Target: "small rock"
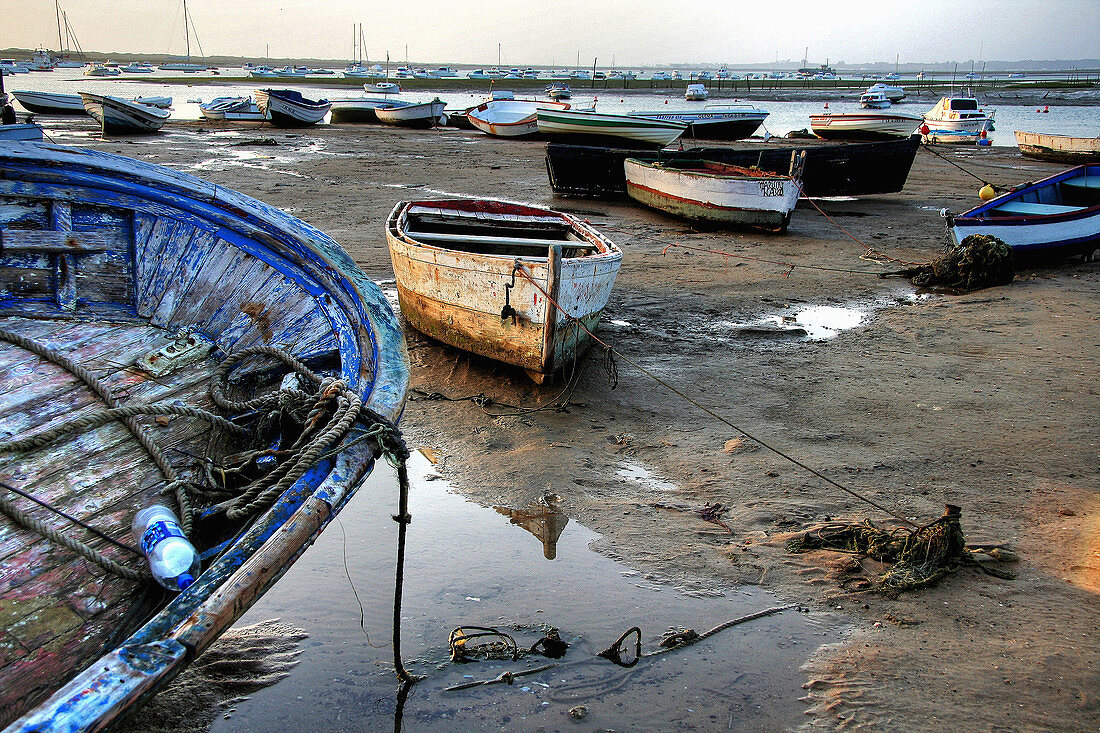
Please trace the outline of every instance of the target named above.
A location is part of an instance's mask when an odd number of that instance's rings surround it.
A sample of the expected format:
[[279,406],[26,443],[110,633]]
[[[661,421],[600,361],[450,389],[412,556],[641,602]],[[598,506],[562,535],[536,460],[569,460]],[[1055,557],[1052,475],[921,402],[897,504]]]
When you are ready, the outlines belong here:
[[588,711],[587,707],[583,705],[580,705],[572,708],[568,711],[570,716],[576,720],[580,720],[584,719],[588,715]]

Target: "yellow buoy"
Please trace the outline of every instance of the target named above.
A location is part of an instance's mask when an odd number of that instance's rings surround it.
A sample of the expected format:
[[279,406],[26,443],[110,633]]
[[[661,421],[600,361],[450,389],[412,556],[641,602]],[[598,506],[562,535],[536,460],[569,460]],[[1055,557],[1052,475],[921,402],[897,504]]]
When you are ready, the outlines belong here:
[[986,184],[979,190],[978,194],[980,198],[984,201],[988,201],[994,198],[996,194],[993,186]]

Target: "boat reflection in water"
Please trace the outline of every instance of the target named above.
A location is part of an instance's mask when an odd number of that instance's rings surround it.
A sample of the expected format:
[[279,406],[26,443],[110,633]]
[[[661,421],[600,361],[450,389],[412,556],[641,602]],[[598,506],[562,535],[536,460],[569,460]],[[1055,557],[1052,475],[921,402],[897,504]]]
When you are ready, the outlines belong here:
[[527,509],[517,509],[501,506],[497,506],[493,508],[499,513],[509,518],[511,523],[521,527],[537,537],[543,545],[543,552],[546,559],[553,561],[556,557],[556,545],[559,538],[569,521],[567,516],[555,508],[542,506],[534,507]]

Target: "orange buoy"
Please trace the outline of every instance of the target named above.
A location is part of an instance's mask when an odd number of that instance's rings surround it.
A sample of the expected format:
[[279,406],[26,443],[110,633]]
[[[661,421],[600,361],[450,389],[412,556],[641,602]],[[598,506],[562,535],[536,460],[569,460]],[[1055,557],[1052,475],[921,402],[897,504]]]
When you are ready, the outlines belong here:
[[825,102],[824,107],[824,109],[828,109],[829,107],[829,106],[828,102]]
[[1049,113],[1049,106],[1044,106],[1043,113]]
[[921,134],[926,136],[929,134],[930,130],[929,126],[925,123],[920,126],[919,130]]
[[978,191],[979,198],[984,201],[992,200],[996,195],[994,188],[990,184],[986,184]]

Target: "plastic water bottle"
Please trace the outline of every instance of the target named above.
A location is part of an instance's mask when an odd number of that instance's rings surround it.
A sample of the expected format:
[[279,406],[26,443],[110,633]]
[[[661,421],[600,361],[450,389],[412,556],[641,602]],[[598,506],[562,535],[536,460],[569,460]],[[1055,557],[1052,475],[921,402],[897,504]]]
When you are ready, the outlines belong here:
[[132,526],[132,532],[148,562],[154,579],[162,586],[174,592],[181,592],[193,583],[201,571],[201,560],[195,548],[188,540],[180,527],[177,517],[170,509],[162,505],[152,505],[136,513]]

